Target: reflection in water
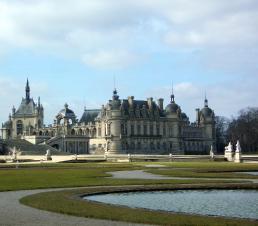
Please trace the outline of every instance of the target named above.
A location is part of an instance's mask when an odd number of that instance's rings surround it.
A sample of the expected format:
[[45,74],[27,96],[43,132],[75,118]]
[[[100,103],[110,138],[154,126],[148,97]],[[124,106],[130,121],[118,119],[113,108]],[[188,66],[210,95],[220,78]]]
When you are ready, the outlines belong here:
[[101,195],[88,196],[83,199],[85,199],[112,204],[123,205],[131,207],[146,208],[154,210],[160,210],[205,215],[211,215],[231,217],[247,218],[258,219],[258,191],[254,190],[180,190],[178,191],[166,191],[144,192],[118,193]]

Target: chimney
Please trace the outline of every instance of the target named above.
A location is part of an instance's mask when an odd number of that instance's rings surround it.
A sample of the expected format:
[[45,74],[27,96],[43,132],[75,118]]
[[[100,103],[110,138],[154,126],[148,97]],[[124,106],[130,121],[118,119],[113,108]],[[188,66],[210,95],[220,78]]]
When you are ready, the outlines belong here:
[[147,99],[147,103],[150,110],[152,108],[153,98],[152,97],[148,98]]
[[129,106],[133,106],[134,98],[134,96],[128,96],[128,100]]
[[161,111],[163,111],[163,107],[164,99],[163,98],[159,98],[158,101],[158,105]]

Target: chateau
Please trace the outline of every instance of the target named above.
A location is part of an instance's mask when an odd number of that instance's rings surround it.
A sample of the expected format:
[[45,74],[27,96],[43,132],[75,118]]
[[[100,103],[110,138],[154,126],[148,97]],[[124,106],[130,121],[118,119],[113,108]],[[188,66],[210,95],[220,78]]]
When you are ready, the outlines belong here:
[[120,99],[115,88],[112,98],[106,105],[102,105],[100,109],[84,110],[84,111],[79,121],[74,113],[66,103],[63,108],[56,116],[53,124],[49,126],[44,126],[44,110],[39,97],[37,104],[30,96],[30,88],[28,79],[25,90],[25,98],[23,98],[18,109],[13,108],[8,121],[2,124],[1,132],[3,140],[23,139],[35,144],[46,144],[60,151],[77,154],[123,154],[127,153],[144,154],[191,154],[208,153],[212,144],[215,148],[215,118],[214,111],[209,108],[207,97],[204,101],[204,106],[201,110],[196,108],[196,121],[191,124],[186,114],[182,111],[180,106],[176,103],[174,95],[172,91],[170,102],[164,108],[164,99],[160,98],[155,102],[152,97],[145,100],[135,100],[133,96],[129,96],[128,99]]

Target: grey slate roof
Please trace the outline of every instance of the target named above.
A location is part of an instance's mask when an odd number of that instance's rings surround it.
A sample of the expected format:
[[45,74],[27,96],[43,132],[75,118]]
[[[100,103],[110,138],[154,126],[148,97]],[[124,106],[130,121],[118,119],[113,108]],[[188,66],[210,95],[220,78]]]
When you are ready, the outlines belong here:
[[87,110],[84,110],[84,112],[79,122],[82,123],[94,122],[95,118],[98,116],[101,111],[100,109],[91,109]]
[[30,116],[36,113],[37,106],[36,105],[33,99],[32,98],[27,101],[27,100],[23,98],[21,103],[17,111],[16,111],[14,116],[22,116],[26,115]]

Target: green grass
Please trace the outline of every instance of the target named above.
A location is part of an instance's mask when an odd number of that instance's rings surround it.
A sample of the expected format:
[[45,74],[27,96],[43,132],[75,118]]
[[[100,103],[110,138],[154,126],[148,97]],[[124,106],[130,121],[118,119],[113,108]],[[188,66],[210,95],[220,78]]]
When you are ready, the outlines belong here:
[[[162,170],[146,168],[144,163],[130,163],[126,164],[112,163],[82,163],[76,164],[72,163],[60,164],[53,164],[21,165],[16,170],[14,165],[7,165],[7,168],[0,168],[0,191],[14,190],[35,189],[41,188],[74,187],[110,185],[146,184],[193,183],[207,183],[207,180],[196,179],[188,180],[141,180],[133,179],[129,180],[121,179],[116,179],[106,178],[110,175],[106,174],[111,171],[128,170],[132,170],[141,169],[155,173],[164,175],[168,175],[180,177],[186,177],[229,178],[257,178],[257,176],[228,173],[234,170],[238,171],[245,170],[258,170],[258,164],[237,164],[217,163],[213,162],[209,163],[162,163],[164,162],[155,164],[164,164],[170,167]],[[184,169],[180,170],[176,169],[171,170],[171,168],[189,168],[189,170]],[[219,181],[221,183],[231,181],[223,181]]]
[[106,192],[127,191],[152,190],[192,188],[200,188],[204,189],[211,188],[250,188],[257,189],[258,186],[250,185],[214,185],[186,185],[142,186],[131,188],[130,187],[124,188],[112,188],[108,187],[104,188],[91,188],[76,190],[43,193],[29,196],[21,199],[21,203],[37,208],[50,211],[72,215],[83,217],[97,218],[102,219],[123,221],[137,223],[143,223],[159,225],[189,226],[193,225],[206,226],[236,226],[251,225],[255,226],[258,225],[257,221],[237,219],[231,219],[220,217],[211,217],[192,215],[174,213],[170,213],[162,211],[152,211],[144,209],[128,208],[127,207],[104,204],[90,201],[83,200],[79,197],[86,194],[86,195]]

